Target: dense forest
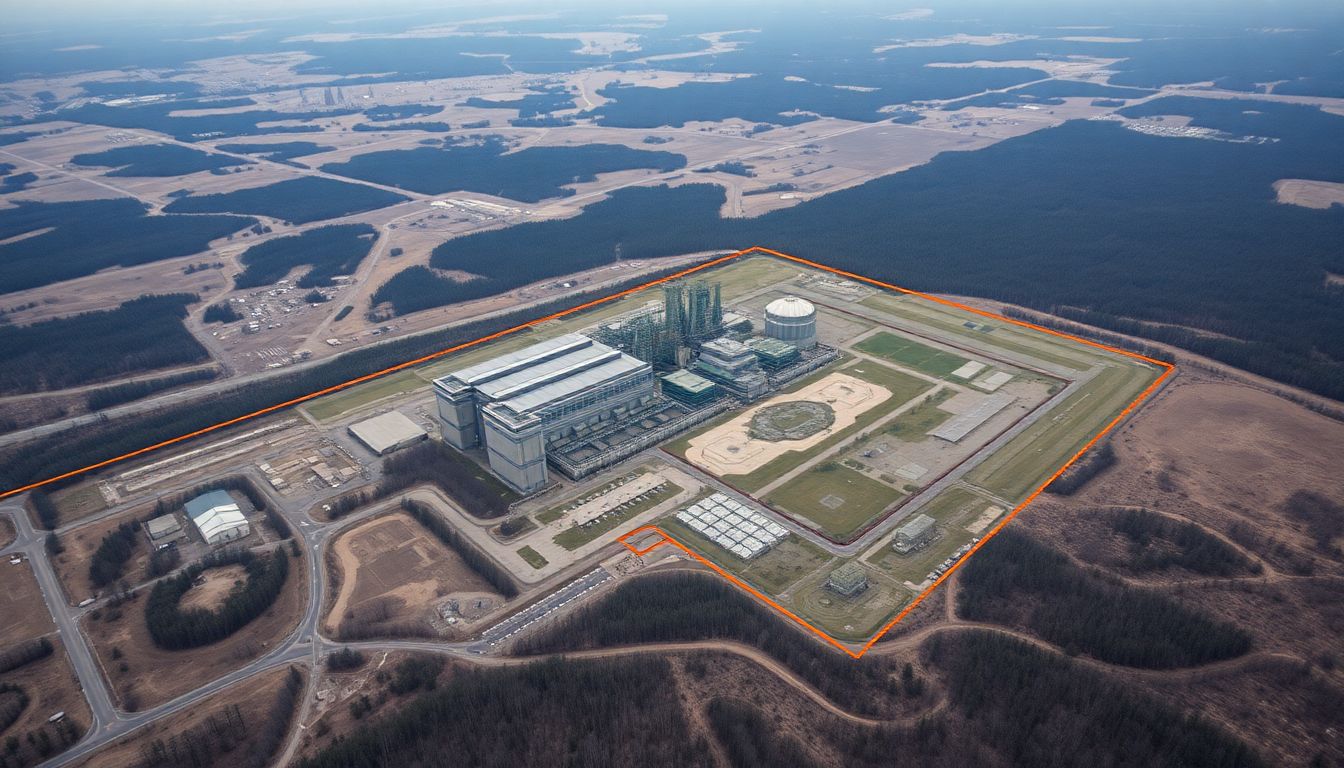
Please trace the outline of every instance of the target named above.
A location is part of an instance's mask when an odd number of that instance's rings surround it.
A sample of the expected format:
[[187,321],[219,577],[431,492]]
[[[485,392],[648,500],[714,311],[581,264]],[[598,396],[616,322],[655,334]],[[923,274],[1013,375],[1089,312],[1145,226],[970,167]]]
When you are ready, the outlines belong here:
[[66,429],[46,438],[0,449],[0,488],[11,488],[68,471],[203,428],[349,381],[352,377],[381,370],[563,310],[604,297],[661,275],[645,275],[628,279],[609,288],[575,294],[499,316],[474,321],[349,352],[327,362],[286,375],[211,394],[208,398],[167,405],[149,412]]
[[218,371],[212,368],[203,368],[151,379],[122,383],[92,391],[86,397],[86,407],[92,412],[145,397],[158,392],[192,383],[212,380],[218,375]]
[[105,587],[121,579],[132,556],[141,543],[139,520],[132,520],[123,523],[104,536],[89,562],[89,579],[95,587]]
[[704,741],[687,739],[688,726],[675,687],[668,685],[669,662],[655,658],[626,660],[573,662],[550,661],[519,667],[469,668],[456,671],[448,681],[380,720],[342,736],[314,757],[298,761],[300,768],[378,768],[391,765],[455,765],[531,767],[640,765],[648,768],[714,765]]
[[1175,520],[1155,512],[1141,509],[1095,510],[1098,515],[1109,519],[1110,527],[1129,542],[1129,559],[1120,565],[1141,573],[1178,568],[1206,576],[1227,577],[1260,573],[1263,567],[1249,559],[1234,547],[1191,522]]
[[502,136],[489,136],[446,139],[440,148],[424,146],[413,149],[377,151],[356,155],[346,162],[324,164],[322,171],[429,194],[466,190],[528,202],[574,194],[562,186],[594,180],[597,174],[643,167],[665,173],[685,166],[685,156],[671,152],[642,150],[614,144],[595,144],[531,147],[507,154],[512,147]]
[[322,145],[309,141],[292,141],[294,142],[231,144],[222,144],[217,146],[220,151],[244,154],[251,154],[271,161],[284,162],[290,161],[297,157],[326,152],[336,149],[332,146]]
[[296,224],[338,217],[385,207],[406,201],[405,196],[363,185],[346,183],[327,178],[306,176],[258,187],[246,188],[230,192],[178,198],[163,209],[169,213],[240,213],[261,215]]
[[364,110],[363,114],[370,120],[376,122],[385,122],[433,115],[443,111],[443,106],[419,104],[404,104],[402,105],[381,105]]
[[[1265,144],[1166,138],[1141,134],[1105,121],[1073,121],[968,153],[944,153],[925,165],[751,219],[721,219],[722,189],[697,185],[622,189],[573,219],[526,224],[451,240],[437,248],[431,265],[443,269],[462,269],[492,279],[478,287],[496,291],[613,261],[617,250],[629,260],[760,244],[917,289],[985,296],[1069,315],[1065,307],[1087,307],[1086,322],[1175,344],[1321,394],[1344,398],[1344,305],[1326,281],[1327,273],[1344,274],[1344,207],[1316,210],[1275,203],[1273,183],[1283,177],[1344,181],[1344,158],[1327,150],[1344,142],[1344,118],[1301,105],[1202,99],[1198,109],[1171,98],[1143,104],[1145,112],[1196,112],[1199,123],[1237,135],[1250,134],[1280,139]],[[451,295],[453,299],[474,288],[470,282]],[[547,260],[530,258],[544,249]]]
[[352,275],[370,251],[377,239],[377,230],[369,224],[346,224],[325,226],[307,230],[299,234],[272,239],[252,246],[239,257],[245,270],[235,277],[235,287],[241,289],[269,285],[284,277],[294,268],[307,265],[313,267],[297,279],[297,287],[304,288],[333,285],[332,278],[338,275]]
[[[0,242],[45,229],[50,231],[0,244],[0,294],[32,288],[88,275],[113,266],[133,266],[205,251],[210,242],[256,224],[255,218],[225,215],[203,216],[148,216],[146,205],[128,197],[52,203],[17,201],[13,207],[0,209]],[[53,253],[61,253],[61,259],[51,259]]]
[[[226,638],[264,613],[280,595],[289,572],[291,558],[278,546],[271,554],[259,556],[245,549],[225,549],[211,555],[176,575],[156,582],[145,605],[145,620],[154,643],[163,649],[180,650],[208,645]],[[179,604],[199,576],[208,569],[234,564],[242,565],[248,574],[242,589],[233,589],[219,607],[213,610],[195,608],[183,610]]]
[[188,304],[198,299],[189,293],[157,296],[144,296],[124,303],[116,310],[91,312],[25,325],[0,325],[0,392],[11,393],[60,389],[109,378],[205,360],[209,355],[183,324]]
[[1315,492],[1299,490],[1295,492],[1281,505],[1289,517],[1305,524],[1318,549],[1337,560],[1344,560],[1344,553],[1334,541],[1344,535],[1344,503]]
[[[223,110],[254,105],[251,98],[165,101],[146,104],[111,106],[92,101],[40,117],[117,128],[142,128],[167,134],[180,141],[190,142],[203,139],[264,134],[317,132],[323,128],[311,122],[319,119],[354,114],[359,110],[346,108],[304,112],[283,112],[272,110],[259,110],[220,112],[209,114],[173,114],[181,111],[215,109]],[[280,125],[261,125],[280,121],[301,121],[307,124],[294,126]]]
[[483,519],[495,519],[508,513],[510,505],[520,497],[493,474],[467,456],[441,441],[431,439],[403,449],[388,457],[383,463],[383,477],[374,488],[341,496],[331,503],[331,518],[336,519],[379,499],[384,499],[418,484],[426,483],[437,487],[473,516]]
[[801,677],[844,708],[866,715],[881,715],[889,702],[902,694],[889,661],[871,654],[857,661],[830,648],[716,576],[694,573],[665,573],[625,581],[598,602],[588,605],[520,641],[517,653],[553,653],[630,644],[713,639],[732,640],[757,647],[795,671]]
[[82,166],[97,166],[115,168],[103,175],[114,177],[170,177],[249,164],[249,161],[226,155],[207,152],[172,144],[116,146],[100,152],[79,154],[72,157],[70,162]]
[[352,130],[358,132],[418,131],[431,132],[447,132],[452,130],[452,125],[446,122],[438,121],[414,121],[405,123],[385,124],[360,123],[353,126]]
[[494,100],[472,97],[461,103],[462,106],[492,109],[518,109],[518,118],[528,118],[553,112],[559,110],[573,109],[575,107],[574,96],[564,85],[544,88],[516,99],[502,100]]
[[37,181],[39,177],[34,172],[22,172],[15,174],[4,174],[0,181],[0,194],[9,194],[26,190],[32,184]]
[[1078,567],[1064,555],[1010,527],[1002,531],[964,565],[957,593],[957,613],[966,619],[1022,626],[1073,654],[1084,654],[1113,664],[1156,669],[1194,666],[1240,656],[1251,649],[1251,637],[1237,626],[1205,615],[1159,593],[1135,588]]
[[0,674],[9,672],[50,655],[55,650],[49,638],[44,637],[26,641],[0,649]]

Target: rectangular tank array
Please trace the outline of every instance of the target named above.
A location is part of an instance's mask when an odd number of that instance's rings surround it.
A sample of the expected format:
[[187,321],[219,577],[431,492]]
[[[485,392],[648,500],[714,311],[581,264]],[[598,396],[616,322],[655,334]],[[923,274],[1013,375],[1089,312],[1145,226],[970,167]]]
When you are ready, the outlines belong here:
[[721,493],[716,493],[677,513],[677,518],[689,527],[735,555],[744,559],[750,559],[767,551],[788,535],[788,531],[782,526],[767,518],[749,506],[741,503]]

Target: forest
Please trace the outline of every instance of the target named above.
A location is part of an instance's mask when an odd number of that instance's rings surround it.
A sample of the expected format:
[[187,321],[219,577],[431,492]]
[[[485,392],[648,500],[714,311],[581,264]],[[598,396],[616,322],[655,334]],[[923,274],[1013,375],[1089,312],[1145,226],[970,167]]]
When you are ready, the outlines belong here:
[[90,312],[21,326],[6,324],[0,326],[0,392],[13,393],[61,389],[110,378],[205,360],[209,355],[183,324],[188,304],[198,299],[189,293],[156,296],[145,296],[123,303],[116,310]]
[[203,428],[349,381],[354,376],[371,373],[524,323],[641,284],[664,273],[632,277],[609,288],[582,292],[498,316],[456,325],[434,333],[418,335],[352,351],[311,368],[233,389],[216,392],[205,398],[170,404],[142,414],[108,419],[67,429],[48,437],[0,449],[0,488],[10,488],[50,477]]
[[235,278],[235,287],[240,289],[270,285],[283,278],[292,270],[301,266],[311,266],[309,270],[297,279],[298,288],[308,288],[332,285],[335,275],[352,275],[370,251],[377,238],[377,230],[369,224],[345,224],[320,227],[304,231],[299,234],[271,239],[250,247],[239,258],[246,269]]
[[1121,565],[1142,573],[1178,568],[1205,576],[1228,577],[1260,573],[1263,569],[1259,564],[1250,560],[1237,549],[1191,522],[1176,520],[1148,510],[1132,509],[1094,510],[1095,514],[1109,521],[1110,527],[1129,542],[1129,560]]
[[[623,257],[633,259],[759,244],[919,290],[984,296],[1075,317],[1065,307],[1087,307],[1077,320],[1179,346],[1327,396],[1344,397],[1344,305],[1325,281],[1327,272],[1344,275],[1344,208],[1317,210],[1275,203],[1272,184],[1283,177],[1344,181],[1344,159],[1327,149],[1344,143],[1344,118],[1300,105],[1256,102],[1253,116],[1237,101],[1203,100],[1198,110],[1168,98],[1143,105],[1147,111],[1198,112],[1197,121],[1220,130],[1279,138],[1277,142],[1254,144],[1148,136],[1109,122],[1075,120],[973,152],[943,154],[925,165],[750,219],[721,219],[722,189],[695,185],[622,189],[573,219],[525,224],[447,241],[435,251],[432,267],[465,270],[494,279],[495,291],[614,261],[617,244]],[[549,258],[541,263],[527,256],[544,248]]]
[[874,654],[856,660],[822,644],[810,635],[718,577],[700,573],[663,573],[627,580],[609,594],[519,641],[515,650],[521,654],[556,653],[633,644],[714,639],[730,640],[754,646],[775,658],[842,707],[863,715],[880,716],[901,693],[891,662]]
[[[146,205],[128,197],[51,203],[17,200],[13,207],[0,209],[0,242],[46,228],[51,231],[0,244],[0,294],[47,285],[87,275],[115,266],[132,266],[206,251],[209,243],[256,224],[253,218],[227,215],[201,216],[148,215]],[[60,260],[50,258],[51,253],[61,253]]]
[[212,380],[218,375],[218,371],[212,368],[202,368],[151,379],[122,383],[92,391],[85,397],[86,407],[91,411],[96,411],[142,398],[158,392],[196,382]]
[[241,213],[267,216],[293,224],[300,224],[378,209],[406,201],[406,196],[362,185],[346,183],[327,178],[307,176],[258,187],[246,188],[230,192],[178,198],[163,209],[169,213]]
[[685,166],[685,156],[671,152],[641,150],[613,144],[595,144],[531,147],[508,154],[511,144],[497,134],[466,139],[447,138],[440,148],[424,146],[413,149],[377,151],[357,155],[343,163],[329,163],[320,167],[322,171],[429,194],[467,190],[532,203],[548,198],[572,195],[564,186],[594,180],[597,174],[643,167],[665,173]]
[[[164,101],[139,105],[110,106],[92,101],[54,113],[39,115],[38,120],[55,119],[116,128],[147,129],[167,134],[180,141],[190,142],[205,139],[263,134],[319,132],[321,127],[310,122],[318,119],[353,114],[359,110],[346,108],[304,112],[283,112],[272,110],[258,110],[178,115],[172,113],[183,111],[213,109],[227,109],[249,106],[256,102],[249,98]],[[309,123],[295,126],[261,124],[291,120]]]
[[242,154],[251,154],[271,161],[284,162],[290,161],[297,157],[321,153],[333,150],[332,146],[322,145],[309,141],[291,141],[293,142],[234,144],[223,144],[216,146],[220,151]]
[[1200,665],[1243,655],[1251,649],[1251,636],[1235,625],[1209,616],[1159,593],[1136,588],[1076,565],[1061,553],[1010,527],[1002,531],[963,566],[957,597],[957,614],[966,619],[1024,627],[1071,654],[1084,654],[1109,663],[1151,669],[1168,669]]
[[381,105],[364,110],[363,115],[372,122],[385,122],[434,115],[443,110],[442,106],[419,104],[404,104],[402,105]]
[[140,521],[132,520],[123,523],[104,536],[89,563],[89,580],[97,587],[105,587],[121,579],[124,574],[125,567],[140,544]]
[[377,500],[383,499],[422,483],[433,485],[455,501],[471,515],[483,519],[494,519],[507,514],[510,505],[519,498],[517,494],[479,464],[441,441],[426,440],[396,452],[384,461],[382,479],[371,489],[350,493],[332,500],[331,519],[337,519]]
[[249,161],[226,155],[212,153],[172,144],[139,144],[114,147],[100,152],[79,154],[72,157],[70,162],[82,166],[110,167],[114,169],[103,174],[112,177],[170,177],[249,164]]
[[649,768],[709,766],[714,765],[705,742],[686,738],[688,727],[675,687],[668,685],[669,663],[658,657],[604,661],[546,661],[519,667],[470,668],[456,669],[447,682],[373,723],[362,726],[340,738],[313,757],[298,761],[299,768],[378,768],[391,765],[509,766],[513,768],[637,765]]
[[[245,549],[225,549],[208,556],[177,574],[156,582],[145,605],[145,620],[154,643],[162,649],[181,650],[208,645],[228,637],[264,613],[280,595],[289,573],[290,557],[278,546],[271,554],[258,556]],[[231,591],[220,606],[213,611],[196,608],[183,610],[178,604],[204,570],[233,564],[242,565],[248,574],[242,588]]]
[[389,124],[382,124],[360,123],[353,126],[352,130],[358,132],[416,131],[437,132],[447,132],[452,130],[452,126],[448,122],[436,121],[416,121],[412,122]]
[[460,104],[462,106],[492,109],[518,109],[518,118],[528,118],[553,112],[559,110],[573,109],[575,107],[574,96],[569,90],[562,86],[544,88],[537,92],[531,93],[516,99],[506,100],[491,100],[473,96]]
[[7,174],[0,175],[0,194],[8,194],[23,191],[38,180],[38,176],[32,172],[22,172],[15,174]]

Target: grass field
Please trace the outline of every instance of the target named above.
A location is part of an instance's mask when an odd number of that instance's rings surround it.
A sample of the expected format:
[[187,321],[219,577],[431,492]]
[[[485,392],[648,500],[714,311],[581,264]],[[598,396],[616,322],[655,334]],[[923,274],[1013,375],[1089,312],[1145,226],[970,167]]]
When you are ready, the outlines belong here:
[[[971,316],[963,310],[945,307],[924,299],[878,294],[861,300],[860,304],[909,320],[915,321],[964,338],[967,346],[977,348],[988,346],[1019,355],[1028,355],[1037,359],[1076,370],[1086,370],[1107,354],[1081,344],[1000,320]],[[978,325],[975,331],[964,326],[968,319]]]
[[1050,411],[969,473],[967,480],[1014,502],[1021,501],[1027,494],[1061,466],[1140,394],[1160,373],[1157,369],[1135,362],[1114,364],[1105,368],[1094,378]]
[[426,382],[410,370],[403,370],[357,386],[313,400],[301,407],[313,418],[322,423],[332,421],[386,397],[426,389]]
[[882,433],[906,442],[920,442],[928,438],[927,433],[940,425],[953,415],[949,412],[937,407],[954,395],[955,391],[947,387],[931,396],[923,402],[890,422],[883,428]]
[[910,511],[910,515],[922,513],[934,518],[938,524],[940,535],[926,548],[907,555],[900,555],[891,548],[889,541],[866,557],[866,562],[880,567],[897,580],[919,583],[941,562],[974,537],[965,529],[966,525],[975,521],[985,509],[993,504],[991,500],[967,488],[955,486],[943,492],[922,507]]
[[568,550],[574,550],[610,531],[624,522],[681,493],[684,489],[668,481],[658,492],[624,510],[607,514],[586,526],[574,525],[553,538],[555,543]]
[[791,535],[770,551],[752,560],[744,560],[728,552],[686,526],[670,515],[658,521],[657,525],[678,541],[727,571],[744,580],[769,595],[778,596],[792,584],[823,567],[834,558],[823,550],[795,535]]
[[900,583],[875,568],[868,568],[869,587],[863,592],[852,597],[840,595],[826,587],[830,572],[843,563],[838,560],[799,585],[787,606],[806,620],[842,641],[864,641],[871,637],[905,605],[913,598],[913,594]]
[[900,491],[850,468],[831,462],[823,462],[787,482],[770,493],[765,500],[776,508],[809,521],[818,529],[838,539],[843,539],[857,530],[903,496]]
[[518,555],[526,562],[535,569],[540,569],[548,565],[548,560],[530,546],[525,546],[517,550]]
[[965,358],[928,346],[907,338],[883,331],[877,333],[854,345],[855,349],[902,365],[935,377],[948,378],[950,374],[968,362]]

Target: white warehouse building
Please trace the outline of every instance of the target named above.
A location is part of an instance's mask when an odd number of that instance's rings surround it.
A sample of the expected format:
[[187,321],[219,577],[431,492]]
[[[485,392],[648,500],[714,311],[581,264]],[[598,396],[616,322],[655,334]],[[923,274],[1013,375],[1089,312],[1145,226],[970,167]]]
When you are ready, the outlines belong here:
[[227,492],[220,490],[209,492],[187,502],[185,506],[187,514],[205,541],[212,545],[236,540],[247,536],[250,531],[249,525],[239,506]]

